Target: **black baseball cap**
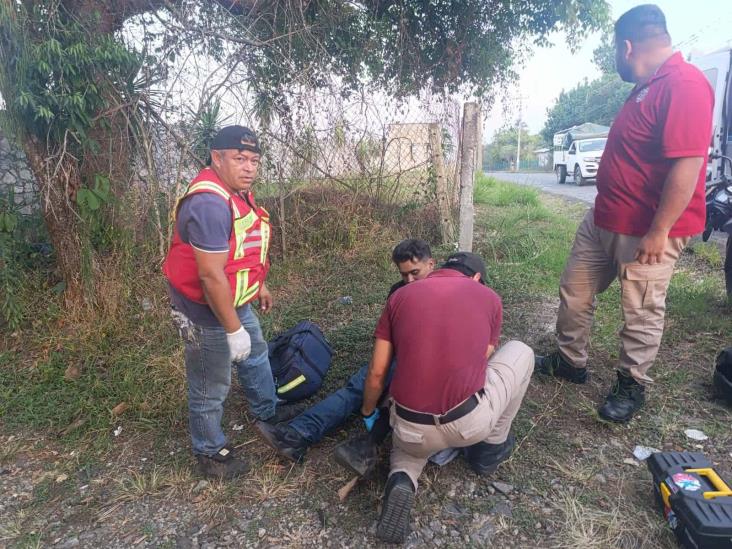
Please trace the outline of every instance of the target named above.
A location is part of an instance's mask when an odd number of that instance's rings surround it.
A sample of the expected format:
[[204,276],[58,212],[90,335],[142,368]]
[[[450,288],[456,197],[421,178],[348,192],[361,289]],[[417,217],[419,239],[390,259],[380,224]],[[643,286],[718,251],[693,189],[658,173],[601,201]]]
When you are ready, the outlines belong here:
[[261,154],[261,150],[258,139],[254,131],[246,127],[237,125],[223,127],[214,137],[210,145],[211,150],[223,150],[232,149],[249,151],[257,154]]
[[480,274],[480,282],[485,285],[486,275],[485,265],[481,257],[476,254],[469,252],[459,252],[450,255],[444,263],[441,268],[447,268],[459,271],[465,275],[471,277],[478,273]]

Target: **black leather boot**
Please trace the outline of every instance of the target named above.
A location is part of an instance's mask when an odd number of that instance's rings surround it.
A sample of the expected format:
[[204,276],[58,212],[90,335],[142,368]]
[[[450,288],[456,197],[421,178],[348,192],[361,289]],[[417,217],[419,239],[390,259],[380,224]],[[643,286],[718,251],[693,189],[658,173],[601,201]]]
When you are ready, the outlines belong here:
[[614,422],[628,422],[638,410],[644,405],[645,399],[645,387],[637,382],[628,372],[619,370],[617,373],[617,380],[613,385],[604,403],[598,410],[600,417],[606,420]]
[[336,446],[334,450],[334,457],[337,463],[351,470],[358,475],[364,477],[370,476],[373,472],[376,466],[377,458],[377,446],[370,433],[366,433],[351,438]]
[[258,420],[255,424],[255,428],[268,444],[281,455],[286,458],[299,463],[303,460],[309,444],[295,429],[284,423],[273,425],[269,423]]
[[415,493],[415,488],[409,476],[403,472],[396,472],[389,477],[385,490],[382,510],[376,534],[379,539],[389,543],[403,543],[409,534],[410,526],[410,514],[414,503]]
[[244,474],[249,470],[248,464],[241,458],[234,457],[234,449],[226,445],[213,455],[197,455],[198,468],[203,477],[225,480],[234,478]]
[[485,442],[481,442],[465,448],[465,458],[472,470],[480,475],[487,475],[495,472],[499,464],[507,460],[511,455],[515,446],[515,438],[513,433],[509,433],[508,437],[503,443],[497,444],[490,444]]
[[307,409],[305,403],[296,403],[292,404],[286,403],[280,403],[276,405],[275,413],[272,417],[265,420],[260,420],[273,425],[291,420]]
[[576,384],[585,384],[589,378],[587,368],[576,368],[570,363],[557,351],[553,353],[545,356],[535,355],[535,372],[547,376],[561,378]]

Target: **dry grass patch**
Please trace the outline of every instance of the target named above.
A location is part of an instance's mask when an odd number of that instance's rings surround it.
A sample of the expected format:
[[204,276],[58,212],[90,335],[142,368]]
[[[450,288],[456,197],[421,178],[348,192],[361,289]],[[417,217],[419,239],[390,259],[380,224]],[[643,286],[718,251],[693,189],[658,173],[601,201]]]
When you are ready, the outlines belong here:
[[153,466],[149,471],[139,471],[130,469],[123,478],[115,479],[116,492],[113,502],[118,503],[134,501],[150,496],[164,495],[191,496],[196,483],[190,468],[186,465],[175,465],[167,467]]
[[[586,549],[662,549],[673,546],[673,536],[665,524],[660,512],[650,506],[651,498],[650,494],[651,486],[623,476],[616,484],[617,493],[561,492],[555,500],[555,507],[563,516],[564,520],[558,533],[557,540],[553,547],[571,549],[581,548]],[[630,495],[637,489],[649,489],[648,508],[643,508],[638,500],[632,501]]]
[[15,438],[14,436],[10,436],[5,440],[0,443],[0,465],[10,464],[24,448],[24,447],[20,440]]
[[309,489],[312,479],[312,473],[307,465],[302,466],[293,463],[284,465],[279,463],[270,461],[252,470],[251,474],[247,480],[247,489],[245,497],[259,503],[274,499],[280,499],[300,493],[305,493]]

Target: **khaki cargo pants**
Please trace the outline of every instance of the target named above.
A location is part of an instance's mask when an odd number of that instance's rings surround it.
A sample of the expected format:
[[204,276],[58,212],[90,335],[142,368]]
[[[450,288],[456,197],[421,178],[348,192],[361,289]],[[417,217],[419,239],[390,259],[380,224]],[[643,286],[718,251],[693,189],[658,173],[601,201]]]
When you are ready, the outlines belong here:
[[425,425],[409,422],[398,416],[392,401],[390,413],[390,422],[393,429],[393,446],[391,456],[391,473],[406,472],[416,488],[419,477],[430,456],[446,448],[466,447],[481,442],[495,444],[504,442],[508,436],[512,422],[518,411],[528,386],[534,366],[534,354],[531,348],[519,341],[509,341],[495,352],[488,362],[484,392],[475,408],[462,418],[443,425]]
[[641,265],[635,261],[635,254],[641,237],[618,234],[596,227],[594,220],[594,209],[591,208],[578,228],[570,255],[560,281],[560,303],[556,327],[559,352],[576,368],[586,367],[588,355],[587,350],[596,302],[596,295],[606,290],[615,278],[619,278],[624,324],[620,332],[620,368],[628,371],[639,383],[653,382],[647,373],[656,356],[663,335],[666,295],[675,264],[690,237],[669,238],[661,263],[653,265]]

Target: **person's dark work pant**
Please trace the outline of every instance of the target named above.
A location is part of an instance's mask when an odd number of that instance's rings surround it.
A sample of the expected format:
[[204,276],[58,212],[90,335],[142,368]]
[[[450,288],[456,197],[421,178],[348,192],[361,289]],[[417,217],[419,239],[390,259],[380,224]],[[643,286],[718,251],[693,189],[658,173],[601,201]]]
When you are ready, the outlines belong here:
[[[310,444],[318,443],[329,432],[343,424],[351,415],[358,412],[362,404],[365,384],[368,368],[368,364],[360,368],[348,381],[345,386],[332,393],[293,419],[288,425],[294,429]],[[384,391],[386,392],[391,381],[395,366],[394,359],[390,365]]]

